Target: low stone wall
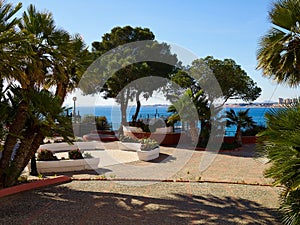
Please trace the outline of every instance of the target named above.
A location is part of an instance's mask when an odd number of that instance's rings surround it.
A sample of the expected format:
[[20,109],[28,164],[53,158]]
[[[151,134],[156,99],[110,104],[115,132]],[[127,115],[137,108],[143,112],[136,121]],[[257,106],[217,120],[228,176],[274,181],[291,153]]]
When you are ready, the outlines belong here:
[[175,132],[169,133],[161,133],[139,132],[124,132],[125,137],[126,136],[129,136],[135,138],[141,139],[146,138],[150,138],[155,140],[161,145],[170,146],[177,145],[179,142],[180,138],[183,138],[183,140],[187,139],[185,133],[173,133]]
[[[242,136],[242,143],[245,144],[255,144],[257,140],[257,137],[255,136]],[[224,142],[227,143],[233,143],[234,141],[234,137],[228,136],[229,137],[224,137]]]

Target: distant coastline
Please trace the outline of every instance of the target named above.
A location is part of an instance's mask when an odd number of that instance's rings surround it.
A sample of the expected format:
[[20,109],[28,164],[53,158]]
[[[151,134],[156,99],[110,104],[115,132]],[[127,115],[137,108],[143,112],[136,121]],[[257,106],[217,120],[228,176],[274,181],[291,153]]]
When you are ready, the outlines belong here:
[[224,108],[280,108],[284,107],[284,105],[280,105],[276,103],[277,104],[226,104],[225,103]]

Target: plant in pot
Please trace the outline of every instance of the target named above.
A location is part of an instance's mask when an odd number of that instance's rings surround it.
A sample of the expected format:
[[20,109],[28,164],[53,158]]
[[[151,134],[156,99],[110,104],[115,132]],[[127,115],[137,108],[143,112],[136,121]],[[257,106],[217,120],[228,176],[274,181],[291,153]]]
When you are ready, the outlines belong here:
[[134,150],[136,151],[140,149],[141,143],[140,144],[139,139],[130,137],[128,136],[121,136],[120,139],[119,145],[120,149],[127,150]]
[[69,158],[70,159],[83,159],[82,153],[81,153],[79,149],[75,149],[73,150],[72,150],[68,152]]
[[148,138],[146,139],[141,139],[140,141],[141,145],[140,150],[136,153],[138,153],[139,160],[146,161],[152,160],[159,157],[160,147],[159,149],[159,144],[155,140]]
[[[79,149],[75,149],[68,152],[69,159],[58,160],[53,154],[51,151],[47,150],[42,150],[38,153],[38,157],[37,166],[39,172],[42,173],[46,173],[76,171],[88,170],[93,169],[97,169],[100,159],[98,158],[94,158],[91,154],[85,153],[85,157],[83,157],[83,156]],[[29,163],[29,167],[30,169],[30,165]],[[40,160],[45,160],[43,161]]]
[[39,153],[38,151],[37,160],[40,161],[49,161],[58,160],[56,156],[54,156],[52,152],[48,150],[44,149],[40,149]]

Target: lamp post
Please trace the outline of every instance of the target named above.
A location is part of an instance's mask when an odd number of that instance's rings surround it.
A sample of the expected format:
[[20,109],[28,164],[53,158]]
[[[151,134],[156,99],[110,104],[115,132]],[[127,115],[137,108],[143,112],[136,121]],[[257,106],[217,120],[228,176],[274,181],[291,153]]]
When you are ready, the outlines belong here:
[[77,99],[76,97],[73,97],[74,105],[73,111],[74,123],[76,123],[76,103],[75,103]]

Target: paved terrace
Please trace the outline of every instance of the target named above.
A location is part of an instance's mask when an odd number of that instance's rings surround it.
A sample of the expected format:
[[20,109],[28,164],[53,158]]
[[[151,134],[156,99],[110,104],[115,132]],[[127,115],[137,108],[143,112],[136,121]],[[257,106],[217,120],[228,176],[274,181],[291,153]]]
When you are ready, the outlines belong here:
[[[276,211],[280,189],[270,186],[271,180],[263,178],[263,172],[267,167],[263,158],[257,159],[253,157],[255,145],[246,145],[239,151],[223,152],[218,154],[209,168],[205,171],[199,172],[199,164],[203,159],[205,153],[201,151],[192,151],[185,149],[161,148],[161,157],[151,162],[140,162],[128,155],[135,156],[134,152],[122,151],[116,150],[115,143],[110,143],[105,146],[106,151],[98,150],[89,151],[94,155],[101,154],[109,154],[114,161],[102,159],[102,166],[96,171],[88,171],[77,173],[61,173],[65,175],[72,176],[75,180],[69,183],[26,192],[6,197],[0,199],[0,224],[279,224]],[[96,179],[102,176],[118,179],[130,179],[126,181],[101,181],[97,180],[83,181],[78,179]],[[192,182],[149,182],[150,179],[167,180],[179,180]],[[181,155],[184,161],[178,160]]]

